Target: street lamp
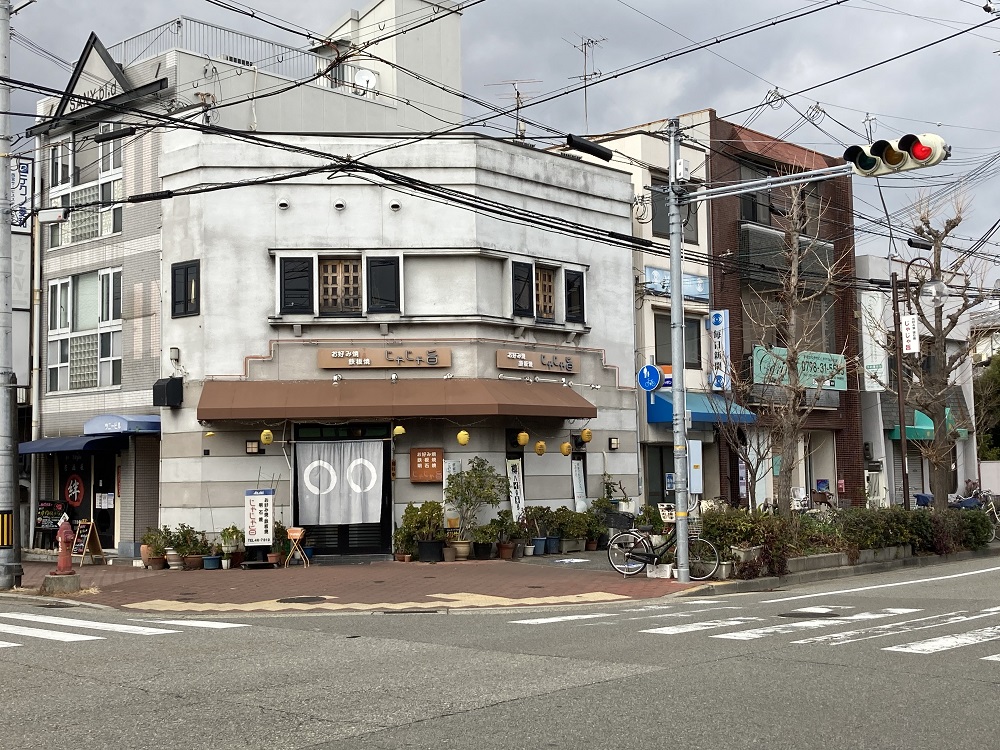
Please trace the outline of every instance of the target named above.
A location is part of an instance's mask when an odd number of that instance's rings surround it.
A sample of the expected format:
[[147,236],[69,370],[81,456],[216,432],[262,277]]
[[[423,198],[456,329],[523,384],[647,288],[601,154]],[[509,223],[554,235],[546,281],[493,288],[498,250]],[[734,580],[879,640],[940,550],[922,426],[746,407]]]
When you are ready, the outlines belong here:
[[[903,495],[903,505],[906,510],[910,510],[910,497],[909,490],[905,401],[903,389],[902,347],[901,324],[898,301],[898,273],[892,270],[891,277],[893,314],[894,321],[896,372],[899,421]],[[947,288],[944,282],[934,277],[935,270],[932,263],[926,258],[918,256],[906,263],[904,270],[904,278],[908,290],[910,285],[909,272],[912,265],[917,262],[926,264],[933,277],[922,285],[919,294],[929,299],[935,307],[943,306],[947,292]],[[931,244],[924,240],[911,238],[906,241],[910,247],[927,250],[931,249]]]

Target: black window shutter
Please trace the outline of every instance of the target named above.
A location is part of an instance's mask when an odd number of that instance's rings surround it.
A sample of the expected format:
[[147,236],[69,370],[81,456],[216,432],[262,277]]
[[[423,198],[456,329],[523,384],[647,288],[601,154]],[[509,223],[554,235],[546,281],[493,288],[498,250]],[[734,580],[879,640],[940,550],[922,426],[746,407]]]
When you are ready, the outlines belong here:
[[281,258],[281,297],[280,314],[309,314],[313,312],[313,263],[311,258]]
[[400,312],[399,275],[399,259],[395,257],[388,258],[369,258],[368,263],[368,271],[367,308],[369,312]]
[[515,316],[534,317],[534,298],[533,269],[531,264],[526,263],[512,262],[513,313]]
[[566,322],[585,323],[584,284],[584,274],[579,271],[566,270],[565,275],[566,297]]

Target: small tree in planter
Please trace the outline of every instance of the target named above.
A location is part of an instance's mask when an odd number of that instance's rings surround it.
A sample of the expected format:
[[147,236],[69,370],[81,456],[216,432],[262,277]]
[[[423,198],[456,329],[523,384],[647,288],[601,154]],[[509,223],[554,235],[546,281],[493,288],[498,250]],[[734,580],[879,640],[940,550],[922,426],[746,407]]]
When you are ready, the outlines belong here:
[[482,508],[487,506],[496,508],[508,495],[509,485],[507,477],[500,474],[486,459],[477,456],[469,460],[469,467],[451,476],[445,493],[445,500],[459,515],[458,535],[461,541],[472,541],[472,530],[478,525],[478,515]]

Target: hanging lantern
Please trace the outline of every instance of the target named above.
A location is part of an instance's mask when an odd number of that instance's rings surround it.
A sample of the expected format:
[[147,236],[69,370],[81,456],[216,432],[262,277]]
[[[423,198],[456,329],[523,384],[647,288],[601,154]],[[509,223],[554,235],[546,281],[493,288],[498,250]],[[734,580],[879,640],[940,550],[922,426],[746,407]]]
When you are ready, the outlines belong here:
[[546,451],[546,445],[544,441],[537,441],[535,444],[534,449],[537,455],[542,456]]
[[470,438],[470,434],[465,430],[461,430],[457,435],[457,440],[460,445],[465,446],[469,444]]
[[260,443],[264,445],[269,445],[273,443],[273,433],[268,429],[264,429],[260,434]]
[[587,443],[591,442],[593,435],[592,431],[588,428],[584,428],[580,434],[580,438],[583,443]]
[[529,441],[529,434],[522,429],[517,435],[517,444],[522,447],[527,445]]
[[572,451],[572,446],[570,442],[563,442],[560,447],[560,452],[565,456],[569,456]]
[[405,429],[402,425],[398,425],[393,429],[392,433],[394,437],[398,437],[407,434]]

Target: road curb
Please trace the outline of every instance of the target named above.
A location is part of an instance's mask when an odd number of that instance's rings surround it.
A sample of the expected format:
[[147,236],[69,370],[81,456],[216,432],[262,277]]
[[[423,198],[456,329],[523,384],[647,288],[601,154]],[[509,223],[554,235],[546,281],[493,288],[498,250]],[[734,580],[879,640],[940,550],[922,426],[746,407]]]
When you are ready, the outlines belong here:
[[109,610],[113,611],[117,609],[111,606],[92,602],[87,602],[70,599],[58,598],[36,594],[4,592],[0,594],[0,600],[11,600],[32,602],[36,604],[40,603],[51,604],[63,604],[69,606],[101,610]]
[[1000,556],[1000,546],[991,546],[982,550],[966,551],[940,556],[934,555],[916,556],[903,559],[805,571],[778,577],[772,576],[746,580],[731,580],[709,583],[699,587],[680,591],[672,595],[680,597],[699,596],[714,596],[739,593],[770,591],[793,585],[861,576],[913,567],[926,567],[975,559]]

